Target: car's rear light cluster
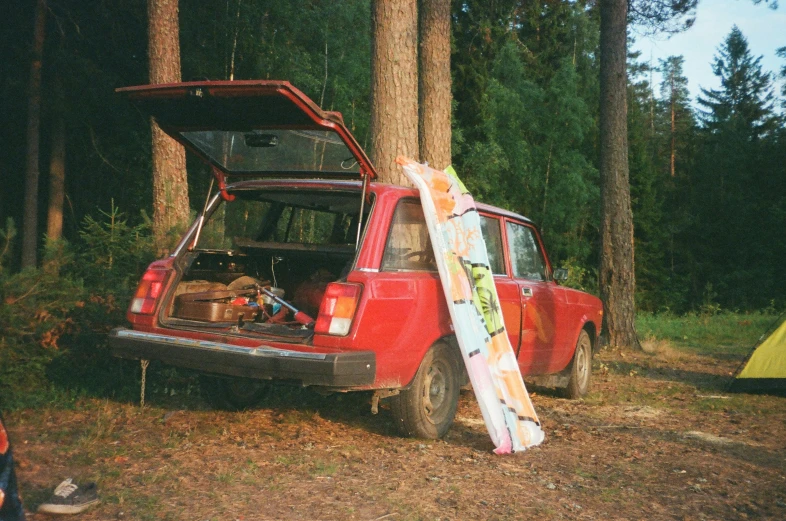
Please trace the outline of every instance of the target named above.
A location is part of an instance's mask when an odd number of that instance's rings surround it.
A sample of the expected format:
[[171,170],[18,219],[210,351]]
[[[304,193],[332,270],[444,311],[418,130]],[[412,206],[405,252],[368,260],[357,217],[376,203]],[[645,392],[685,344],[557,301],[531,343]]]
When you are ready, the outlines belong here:
[[343,336],[348,334],[357,308],[362,289],[361,285],[344,283],[330,283],[326,289],[315,325],[315,333]]
[[130,312],[136,314],[150,315],[154,313],[157,299],[159,298],[164,288],[166,280],[170,272],[168,270],[154,269],[148,269],[144,274],[129,308]]

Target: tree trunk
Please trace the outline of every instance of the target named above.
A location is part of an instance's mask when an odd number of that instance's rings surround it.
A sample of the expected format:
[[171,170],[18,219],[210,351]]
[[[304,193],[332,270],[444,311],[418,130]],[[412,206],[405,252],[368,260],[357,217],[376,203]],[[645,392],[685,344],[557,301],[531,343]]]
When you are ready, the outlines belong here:
[[672,68],[670,72],[670,108],[671,124],[670,128],[671,136],[670,163],[670,174],[673,179],[675,176],[676,142],[676,121],[675,112],[676,96],[674,80],[674,72]]
[[[151,119],[152,137],[153,186],[153,234],[159,254],[163,254],[173,246],[175,240],[188,225],[189,207],[185,152],[184,148],[163,132]],[[178,0],[148,0],[149,45],[148,50],[151,84],[181,82],[180,63],[178,8]]]
[[23,223],[22,254],[21,264],[22,268],[35,267],[37,263],[38,229],[38,197],[39,175],[40,131],[41,94],[41,75],[46,19],[46,5],[45,0],[37,0],[35,14],[32,58],[29,81],[26,165],[25,192]]
[[402,155],[418,159],[418,104],[417,43],[417,0],[374,0],[372,8],[372,33],[371,122],[371,152],[379,178],[383,182],[408,185],[409,184],[400,168],[395,163],[396,156]]
[[640,348],[635,328],[635,310],[634,293],[635,289],[633,224],[630,195],[628,163],[626,77],[627,0],[600,0],[601,27],[600,50],[600,134],[601,220],[601,251],[599,280],[601,296],[604,304],[604,326],[611,346]]
[[49,174],[50,180],[47,227],[47,239],[51,241],[59,240],[62,236],[65,175],[65,123],[62,114],[56,114],[52,130],[52,141]]
[[419,118],[420,159],[427,162],[434,168],[442,170],[451,164],[451,87],[450,54],[451,19],[450,0],[422,0],[420,10],[420,29]]

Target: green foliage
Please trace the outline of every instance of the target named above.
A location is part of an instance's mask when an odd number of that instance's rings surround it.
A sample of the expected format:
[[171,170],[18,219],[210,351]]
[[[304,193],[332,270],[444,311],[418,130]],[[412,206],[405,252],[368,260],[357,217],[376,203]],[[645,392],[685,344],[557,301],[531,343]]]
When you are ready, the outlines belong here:
[[306,0],[272,3],[229,1],[217,10],[215,4],[192,0],[184,0],[180,2],[181,22],[181,38],[184,78],[233,79],[285,79],[304,92],[323,108],[342,112],[346,124],[362,144],[367,142],[370,92],[370,0],[351,0],[340,2],[317,2]]
[[102,220],[97,220],[89,215],[85,217],[82,228],[79,232],[80,246],[78,258],[71,264],[69,272],[75,278],[81,279],[95,293],[105,291],[111,294],[125,295],[126,291],[134,288],[145,267],[154,260],[154,249],[150,233],[150,220],[143,214],[142,224],[132,225],[112,202],[109,211],[98,210]]
[[[18,402],[29,403],[24,398],[26,394],[38,395],[39,391],[52,388],[46,374],[47,365],[60,353],[59,339],[71,325],[68,315],[70,311],[83,303],[85,292],[80,282],[62,278],[52,269],[27,269],[14,273],[7,269],[8,255],[0,256],[0,315],[0,322],[3,326],[0,336],[0,408],[8,408]],[[4,244],[2,251],[7,252],[14,237],[13,224],[10,220],[3,234]],[[60,258],[52,257],[48,251],[44,263],[50,266],[54,263],[61,264],[66,255]]]
[[696,169],[691,180],[691,205],[695,212],[695,222],[685,237],[696,260],[693,266],[693,302],[703,302],[702,291],[711,286],[723,308],[754,309],[764,307],[773,297],[783,302],[783,289],[786,282],[780,260],[784,251],[782,238],[784,223],[786,182],[783,175],[783,131],[775,132],[779,120],[773,111],[773,96],[769,73],[762,71],[759,58],[751,56],[746,40],[735,26],[720,48],[714,62],[714,71],[721,81],[721,89],[704,91],[698,102],[706,109],[701,116],[703,125]]
[[583,267],[576,259],[571,258],[559,264],[559,267],[564,268],[568,270],[568,279],[562,283],[562,285],[597,295],[599,292],[597,282],[597,274],[596,270]]
[[474,144],[464,152],[462,170],[468,186],[483,200],[518,211],[538,222],[555,259],[572,258],[586,262],[590,256],[588,221],[595,213],[598,199],[597,170],[581,151],[584,141],[590,136],[593,122],[586,104],[579,94],[579,77],[572,59],[565,58],[548,82],[542,86],[528,77],[529,71],[524,65],[526,56],[514,41],[509,40],[502,46],[493,65],[487,90],[481,101],[483,143]]
[[637,331],[644,338],[652,337],[662,340],[667,340],[679,348],[717,356],[728,355],[745,356],[759,339],[769,331],[781,315],[771,308],[760,312],[743,313],[731,312],[689,313],[680,317],[668,312],[658,313],[638,313],[636,323]]
[[635,265],[637,306],[641,309],[650,310],[658,309],[665,297],[661,292],[668,277],[664,257],[667,250],[664,217],[662,184],[666,178],[657,166],[658,156],[655,149],[658,143],[655,124],[655,110],[652,87],[645,76],[651,72],[649,66],[640,63],[636,54],[629,57],[628,119],[629,164],[632,206],[635,226],[634,231],[636,261]]
[[105,336],[111,327],[124,321],[125,305],[150,258],[151,242],[147,225],[130,226],[114,205],[111,212],[100,212],[103,219],[86,218],[77,244],[50,241],[46,248],[42,267],[13,272],[7,268],[8,256],[15,234],[12,221],[1,234],[0,263],[0,322],[3,326],[0,342],[0,408],[31,407],[53,402],[67,402],[84,393],[103,395],[120,393],[124,397],[134,388],[135,372],[128,364],[109,357]]
[[747,40],[737,26],[735,25],[721,46],[713,62],[713,73],[721,79],[722,86],[719,90],[703,89],[698,101],[705,110],[702,114],[703,123],[710,132],[718,132],[728,128],[743,134],[746,139],[757,139],[774,130],[778,122],[773,112],[774,99],[770,74],[763,71],[760,62],[762,57],[754,58],[749,51]]

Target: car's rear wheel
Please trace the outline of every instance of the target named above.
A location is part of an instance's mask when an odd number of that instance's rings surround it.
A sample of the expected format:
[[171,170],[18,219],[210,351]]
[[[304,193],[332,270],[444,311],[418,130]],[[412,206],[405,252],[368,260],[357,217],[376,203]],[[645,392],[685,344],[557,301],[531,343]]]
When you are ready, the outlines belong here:
[[215,377],[203,375],[200,380],[203,396],[213,408],[233,410],[242,410],[254,406],[270,393],[271,383],[247,378]]
[[584,397],[589,391],[591,384],[592,356],[592,343],[589,334],[583,328],[578,338],[570,372],[570,378],[567,386],[564,391],[565,396],[571,399],[576,399]]
[[458,403],[460,383],[460,369],[458,357],[453,347],[446,343],[440,342],[431,347],[424,357],[411,386],[392,399],[392,409],[399,431],[408,436],[435,439],[443,437],[453,423]]

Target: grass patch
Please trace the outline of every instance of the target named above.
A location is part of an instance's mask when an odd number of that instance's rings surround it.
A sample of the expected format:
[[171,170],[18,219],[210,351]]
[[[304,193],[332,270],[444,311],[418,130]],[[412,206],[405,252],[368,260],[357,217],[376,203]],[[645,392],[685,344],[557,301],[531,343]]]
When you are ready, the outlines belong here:
[[303,457],[298,455],[294,455],[290,456],[276,456],[273,463],[286,467],[297,466],[303,463]]
[[230,470],[225,472],[220,472],[215,475],[215,479],[220,483],[227,484],[231,483],[235,481],[235,473]]
[[313,467],[310,473],[314,476],[330,476],[334,475],[337,471],[338,467],[335,463],[317,460],[313,462]]
[[779,315],[773,312],[736,313],[730,312],[722,312],[714,315],[689,314],[679,317],[666,313],[662,314],[642,313],[637,316],[637,329],[640,336],[644,340],[645,348],[660,350],[673,348],[707,356],[745,356],[753,345],[774,325]]

